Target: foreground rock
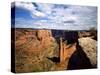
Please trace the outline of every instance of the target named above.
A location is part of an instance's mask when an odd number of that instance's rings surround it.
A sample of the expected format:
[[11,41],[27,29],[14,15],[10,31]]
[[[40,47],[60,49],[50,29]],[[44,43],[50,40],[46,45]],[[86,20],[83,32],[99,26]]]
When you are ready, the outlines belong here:
[[89,37],[83,37],[85,38],[80,38],[79,40],[79,44],[82,48],[84,52],[85,52],[87,56],[90,60],[91,63],[93,67],[96,67],[97,63],[97,41],[93,39],[92,39]]

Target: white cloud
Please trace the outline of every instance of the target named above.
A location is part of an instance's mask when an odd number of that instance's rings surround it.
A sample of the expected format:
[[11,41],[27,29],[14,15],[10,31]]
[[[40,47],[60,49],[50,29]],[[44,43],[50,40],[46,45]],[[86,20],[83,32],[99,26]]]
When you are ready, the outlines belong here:
[[89,29],[94,27],[92,24],[91,27],[88,25],[78,25],[80,24],[76,25],[70,24],[66,23],[68,24],[64,23],[55,23],[53,22],[51,23],[46,20],[39,20],[41,21],[37,20],[39,21],[28,20],[28,21],[24,19],[18,18],[20,19],[16,19],[16,23],[15,21],[16,25],[15,24],[16,28],[29,28],[40,29],[44,28],[42,29],[50,29],[63,30],[89,30]]
[[46,15],[44,13],[37,11],[36,12],[36,8],[30,1],[29,3],[25,2],[16,2],[15,6],[21,8],[22,8],[29,11],[30,12],[32,17],[36,16],[39,17],[44,17]]
[[[70,6],[72,5],[68,6],[66,4],[67,8],[63,7],[63,6],[60,8],[57,7],[57,9],[54,4],[49,4],[37,3],[37,6],[39,7],[35,7],[32,3],[19,2],[16,2],[16,7],[19,7],[29,11],[31,14],[30,14],[32,18],[37,18],[44,17],[48,19],[46,20],[42,20],[34,22],[29,22],[35,25],[38,24],[39,28],[40,27],[44,25],[45,27],[49,26],[47,27],[51,26],[51,28],[54,24],[56,28],[57,26],[62,28],[66,28],[66,26],[71,27],[73,27],[77,29],[83,28],[94,27],[92,26],[96,27],[97,13],[96,7],[82,6]],[[74,26],[78,25],[77,26],[77,27]],[[40,10],[35,10],[38,9]],[[52,22],[52,26],[51,24]],[[68,26],[69,25],[71,26]]]
[[38,17],[45,17],[46,15],[44,13],[40,12],[33,10],[35,11],[30,12],[33,14],[30,16],[34,17],[34,15]]
[[16,1],[15,6],[18,7],[31,11],[33,11],[35,8],[32,3],[29,3],[25,2],[27,3],[23,2],[17,2]]

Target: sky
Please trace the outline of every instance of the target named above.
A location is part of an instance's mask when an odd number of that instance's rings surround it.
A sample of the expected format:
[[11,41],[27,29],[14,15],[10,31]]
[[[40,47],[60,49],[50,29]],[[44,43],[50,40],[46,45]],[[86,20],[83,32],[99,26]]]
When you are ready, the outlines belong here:
[[[97,28],[97,7],[93,6],[83,6],[75,5],[59,4],[55,4],[43,3],[39,3],[23,2],[14,2],[16,3],[12,3],[11,8],[12,12],[11,10],[12,15],[11,13],[12,27],[16,26],[14,27],[17,28],[29,28],[44,29],[42,28],[47,29],[57,29],[74,30],[88,30],[92,28]],[[15,15],[14,13],[15,11]]]

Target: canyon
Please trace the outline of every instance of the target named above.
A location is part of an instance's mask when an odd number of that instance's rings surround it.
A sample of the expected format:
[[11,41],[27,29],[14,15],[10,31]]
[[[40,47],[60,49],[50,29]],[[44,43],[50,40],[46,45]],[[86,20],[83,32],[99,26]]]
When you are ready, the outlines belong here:
[[[97,40],[96,41],[97,35],[96,37],[96,32],[94,33],[90,31],[86,32],[80,31],[74,31],[56,30],[42,30],[44,29],[39,30],[35,29],[22,28],[16,28],[13,35],[15,35],[15,39],[13,40],[12,41],[13,44],[15,44],[15,64],[16,72],[33,72],[50,71],[57,71],[61,70],[74,69],[70,66],[72,66],[74,61],[76,63],[76,62],[80,61],[79,64],[81,65],[78,65],[79,67],[77,68],[77,65],[76,65],[76,69],[77,69],[80,68],[80,69],[82,68],[84,69],[97,67],[96,66],[96,48],[97,50],[96,46],[97,46],[95,42],[95,47],[93,43],[92,45],[91,48],[92,48],[92,53],[91,50],[91,49],[89,49],[84,46],[85,45],[83,41],[85,37],[91,37],[88,39],[92,39],[90,41],[94,40],[96,42]],[[85,60],[87,62],[85,64],[81,63]],[[71,59],[73,56],[78,58],[73,58],[73,60]],[[89,59],[91,61],[88,61],[85,59]],[[81,45],[82,49],[79,48]],[[85,42],[86,43],[87,43],[87,39]],[[95,58],[93,61],[92,58]],[[80,51],[77,50],[80,49]],[[83,64],[83,66],[82,66],[81,64]],[[85,65],[87,66],[83,67]],[[79,60],[81,59],[82,61]],[[94,42],[90,42],[92,43]],[[90,53],[88,53],[89,51]],[[82,60],[81,58],[82,56]],[[71,65],[70,63],[71,61]],[[75,67],[73,68],[75,69]]]

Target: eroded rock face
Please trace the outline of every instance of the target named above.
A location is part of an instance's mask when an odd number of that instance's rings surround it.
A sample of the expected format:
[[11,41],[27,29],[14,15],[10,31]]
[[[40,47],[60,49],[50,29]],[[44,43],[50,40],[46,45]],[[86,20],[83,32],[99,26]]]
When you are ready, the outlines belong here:
[[54,70],[54,66],[55,64],[50,60],[46,58],[49,57],[53,57],[54,55],[55,49],[57,48],[57,44],[52,36],[52,35],[50,30],[40,30],[24,29],[16,29],[16,34],[15,36],[16,40],[15,38],[16,42],[15,40],[16,56],[16,72],[26,72],[41,71],[45,71],[52,70],[52,67]]
[[53,45],[51,44],[55,42],[54,38],[53,38],[50,30],[38,30],[26,29],[22,30],[24,29],[20,30],[22,29],[16,29],[16,42],[15,40],[16,48],[24,47],[23,48],[23,49],[27,48],[29,52],[29,50],[33,51],[32,50],[34,51],[35,50],[39,51],[37,50],[43,50],[41,49],[46,48],[50,46],[51,45]]
[[37,33],[37,37],[40,41],[41,45],[47,47],[53,43],[54,42],[54,38],[52,36],[51,30],[38,30]]
[[93,39],[97,40],[97,30],[91,30],[89,31],[78,31],[78,34],[79,38],[85,37],[89,37]]
[[89,37],[84,37],[79,39],[79,44],[82,48],[84,52],[85,52],[87,56],[90,60],[91,64],[95,67],[97,64],[97,41],[93,39],[92,39]]

